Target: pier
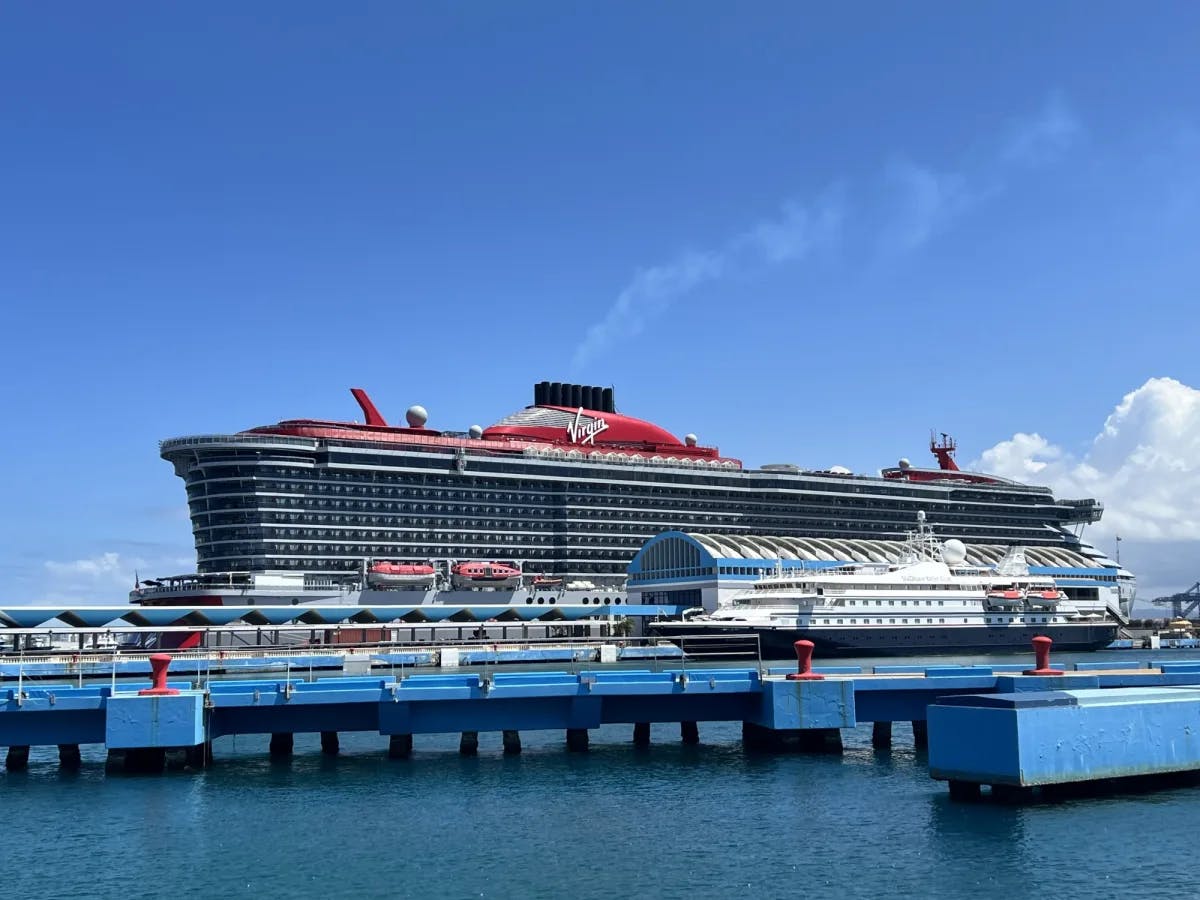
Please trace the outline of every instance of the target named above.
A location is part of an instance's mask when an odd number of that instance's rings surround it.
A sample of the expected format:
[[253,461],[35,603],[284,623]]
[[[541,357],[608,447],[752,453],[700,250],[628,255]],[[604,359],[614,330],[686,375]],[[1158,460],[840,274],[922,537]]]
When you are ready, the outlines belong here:
[[[1200,747],[1192,736],[1200,719],[1200,662],[1153,662],[1146,668],[1101,662],[1054,670],[1042,653],[1035,665],[975,666],[880,665],[868,673],[857,667],[813,667],[809,657],[790,667],[672,667],[661,670],[585,668],[575,671],[460,672],[198,682],[168,675],[173,659],[163,653],[152,657],[153,680],[150,686],[24,682],[0,688],[0,742],[9,770],[27,766],[31,746],[58,746],[61,766],[78,767],[80,745],[103,744],[112,771],[152,771],[208,765],[213,740],[239,735],[270,735],[270,755],[284,758],[292,753],[295,734],[320,734],[322,753],[337,755],[341,732],[378,733],[381,751],[398,760],[409,756],[421,735],[456,733],[463,755],[477,752],[480,732],[500,733],[505,754],[521,753],[521,732],[557,730],[567,751],[587,752],[590,732],[603,725],[627,724],[634,745],[649,744],[651,723],[678,723],[681,742],[699,743],[704,722],[740,722],[746,747],[761,751],[841,752],[841,730],[872,722],[872,745],[890,747],[894,722],[910,727],[917,747],[928,746],[932,776],[951,782],[952,797],[970,797],[981,784],[1024,789],[1036,784],[1200,768]],[[1171,750],[1147,755],[1139,747],[1166,743]],[[1134,738],[1124,742],[1108,738],[1124,727]]]

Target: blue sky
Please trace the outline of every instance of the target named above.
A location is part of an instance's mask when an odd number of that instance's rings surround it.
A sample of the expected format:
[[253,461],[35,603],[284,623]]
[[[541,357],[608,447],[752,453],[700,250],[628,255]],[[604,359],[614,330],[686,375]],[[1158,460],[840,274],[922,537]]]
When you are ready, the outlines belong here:
[[[366,386],[388,416],[421,401],[437,427],[485,425],[530,401],[532,383],[543,378],[616,385],[618,406],[756,464],[779,461],[873,471],[903,455],[923,460],[930,427],[955,432],[967,462],[1023,434],[1042,436],[1059,464],[1033,472],[1103,494],[1110,507],[1146,492],[1117,462],[1092,481],[1071,475],[1096,464],[1096,439],[1125,397],[1161,377],[1179,386],[1135,395],[1118,461],[1134,459],[1145,427],[1177,464],[1137,469],[1161,489],[1187,468],[1196,424],[1184,415],[1199,383],[1195,305],[1200,284],[1200,7],[1190,4],[849,3],[837,11],[790,3],[291,4],[11,4],[0,10],[0,271],[6,459],[0,493],[0,593],[10,602],[107,593],[118,600],[133,565],[186,570],[194,558],[181,485],[155,451],[164,436],[238,429],[294,416],[354,418],[349,386]],[[1144,563],[1158,573],[1189,529],[1146,535]],[[1012,448],[996,466],[1029,466]]]

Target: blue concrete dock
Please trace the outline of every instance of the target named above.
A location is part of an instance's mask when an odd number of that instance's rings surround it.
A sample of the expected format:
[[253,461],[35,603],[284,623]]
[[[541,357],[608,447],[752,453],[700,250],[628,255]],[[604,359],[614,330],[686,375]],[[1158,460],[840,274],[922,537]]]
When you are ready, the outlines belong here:
[[934,778],[949,782],[952,795],[960,800],[977,798],[983,785],[990,786],[994,795],[1008,800],[1032,797],[1031,789],[1142,776],[1154,776],[1200,770],[1200,689],[1189,687],[1125,687],[1118,690],[1063,685],[1064,689],[1007,692],[941,698],[928,708],[930,773]]
[[[325,753],[337,753],[339,732],[371,732],[387,738],[389,756],[407,756],[415,734],[461,733],[463,752],[475,752],[478,731],[502,731],[506,752],[519,752],[521,730],[563,731],[568,749],[586,749],[589,730],[610,724],[631,724],[635,743],[648,742],[649,722],[679,723],[682,741],[699,741],[698,722],[741,722],[748,747],[840,752],[842,729],[875,722],[873,741],[879,748],[891,745],[891,722],[911,722],[917,745],[925,743],[928,717],[931,765],[936,777],[964,778],[968,749],[978,743],[979,720],[1029,710],[1042,737],[1057,728],[1067,741],[1081,728],[1079,717],[1055,717],[1061,709],[1087,710],[1100,729],[1116,729],[1122,716],[1146,716],[1140,707],[1153,702],[1156,717],[1186,699],[1200,726],[1200,663],[1164,662],[1151,669],[1119,669],[1102,664],[1057,675],[1023,675],[986,666],[879,666],[870,674],[853,667],[816,668],[817,680],[790,680],[786,669],[702,668],[419,674],[355,677],[213,681],[200,686],[176,673],[172,681],[161,681],[152,695],[115,685],[24,684],[0,689],[0,746],[8,747],[7,765],[18,769],[27,761],[29,746],[58,745],[65,764],[77,764],[79,744],[104,744],[111,760],[130,768],[159,770],[173,753],[183,765],[202,766],[210,757],[212,740],[231,735],[270,734],[272,754],[289,754],[294,733],[320,733]],[[1023,786],[1024,758],[1018,758],[1015,783],[1011,759],[985,770],[980,782]],[[1101,742],[1111,757],[1096,758],[1104,773],[1119,771],[1118,745]],[[1139,719],[1139,739],[1152,740],[1151,719]],[[1085,769],[1091,756],[1078,755],[1078,768]]]

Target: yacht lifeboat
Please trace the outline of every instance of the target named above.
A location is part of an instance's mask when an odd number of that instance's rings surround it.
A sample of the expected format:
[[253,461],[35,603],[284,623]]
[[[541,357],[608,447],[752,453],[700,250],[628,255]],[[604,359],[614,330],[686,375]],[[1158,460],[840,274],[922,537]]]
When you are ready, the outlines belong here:
[[987,591],[988,604],[994,608],[1011,608],[1020,607],[1025,599],[1025,593],[1015,588],[1000,588]]
[[505,563],[473,561],[455,564],[451,570],[452,585],[457,588],[480,588],[484,587],[501,588],[511,588],[520,585],[521,570]]
[[533,578],[532,582],[532,586],[537,589],[556,589],[562,587],[564,580],[560,577],[544,575],[538,575]]
[[1032,590],[1027,593],[1026,599],[1030,606],[1040,608],[1054,608],[1061,600],[1065,599],[1063,592],[1057,589],[1044,589],[1042,590]]
[[428,588],[433,586],[435,579],[435,571],[432,565],[403,563],[381,562],[369,565],[366,577],[369,585],[380,587]]

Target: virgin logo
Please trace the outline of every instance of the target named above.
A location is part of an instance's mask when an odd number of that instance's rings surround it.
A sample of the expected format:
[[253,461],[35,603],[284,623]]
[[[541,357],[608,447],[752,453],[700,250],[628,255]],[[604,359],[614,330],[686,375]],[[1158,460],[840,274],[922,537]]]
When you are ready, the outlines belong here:
[[594,445],[596,436],[609,428],[608,422],[601,418],[594,418],[587,422],[582,421],[584,408],[580,407],[577,412],[573,421],[566,428],[569,439],[573,443]]

